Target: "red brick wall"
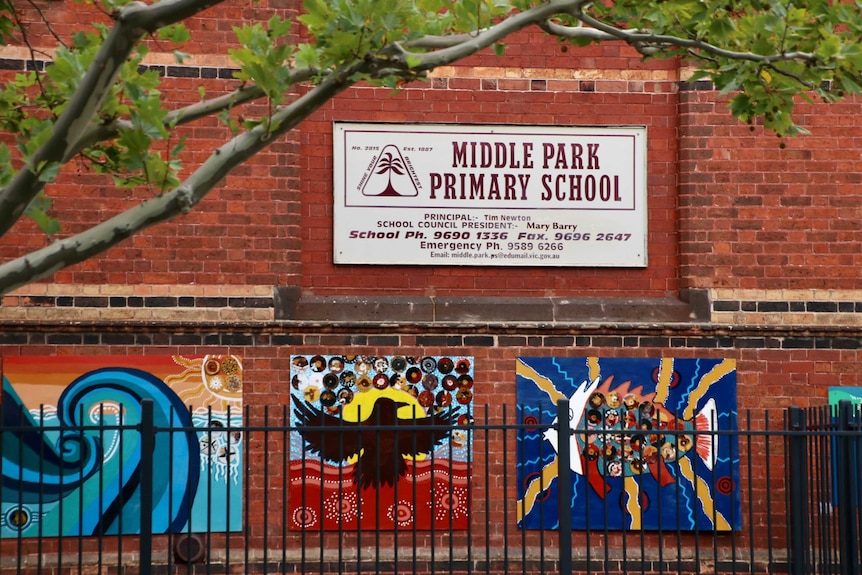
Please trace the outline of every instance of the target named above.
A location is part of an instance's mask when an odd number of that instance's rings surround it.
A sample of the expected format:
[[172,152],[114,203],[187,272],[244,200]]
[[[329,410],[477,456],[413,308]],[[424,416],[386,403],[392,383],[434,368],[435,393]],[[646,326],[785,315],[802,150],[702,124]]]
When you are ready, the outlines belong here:
[[[776,137],[737,123],[710,89],[679,89],[677,62],[643,62],[630,50],[615,44],[565,52],[553,41],[527,31],[513,38],[504,60],[484,53],[398,93],[362,86],[348,91],[312,116],[299,129],[236,171],[192,213],[139,235],[101,257],[55,274],[48,287],[65,296],[38,300],[26,289],[0,306],[0,355],[103,355],[226,352],[244,357],[247,406],[284,406],[289,400],[289,357],[297,353],[461,354],[475,356],[476,404],[490,403],[495,417],[514,405],[514,359],[520,355],[728,357],[737,359],[739,413],[751,409],[753,426],[765,426],[763,408],[779,419],[782,407],[825,405],[829,386],[862,386],[862,341],[858,327],[862,310],[862,196],[857,189],[862,178],[862,99],[827,105],[800,104],[797,119],[812,135],[788,139],[784,149]],[[646,269],[335,266],[332,262],[332,125],[333,121],[504,123],[554,126],[624,124],[648,126],[649,265]],[[314,322],[274,322],[271,315],[238,320],[230,304],[213,303],[220,316],[188,319],[175,304],[159,312],[162,302],[153,302],[152,316],[79,316],[93,304],[127,313],[137,286],[161,297],[209,297],[226,288],[258,289],[270,299],[273,286],[297,286],[315,295],[515,296],[556,297],[615,296],[620,298],[674,296],[682,288],[712,288],[723,306],[712,311],[754,314],[695,324],[483,325],[383,324],[320,325]],[[52,193],[68,234],[148,195],[143,191],[130,195],[73,163]],[[235,2],[194,21],[196,66],[225,71],[229,63],[208,53],[226,45],[229,26],[267,12],[258,3]],[[166,100],[194,103],[199,85],[216,95],[236,87],[237,81],[207,77],[202,71],[196,78],[168,74],[164,87]],[[186,128],[189,166],[201,163],[228,133],[209,119]],[[8,259],[46,242],[27,223],[0,241],[0,259]],[[255,477],[247,498],[256,513],[265,486]],[[501,499],[495,501],[494,543],[503,545]],[[759,483],[752,497],[761,512],[770,486]],[[255,545],[262,541],[262,519],[255,515],[251,534]],[[751,477],[764,479],[766,463],[757,459]],[[269,7],[288,13],[289,7],[271,1]],[[512,470],[494,469],[497,481]],[[2,70],[4,82],[15,72]],[[53,14],[65,5],[51,3]]]
[[[303,268],[302,286],[316,294],[374,294],[561,296],[570,295],[662,296],[678,290],[676,209],[677,153],[677,97],[675,93],[676,62],[643,62],[634,51],[618,44],[564,52],[557,43],[538,33],[523,32],[510,39],[504,59],[485,53],[433,74],[430,84],[416,83],[400,93],[366,87],[355,88],[342,95],[302,126],[301,157]],[[486,123],[562,126],[573,125],[646,125],[648,132],[649,236],[649,268],[638,269],[411,266],[404,268],[373,266],[332,266],[332,121],[481,124]],[[607,77],[594,73],[598,67],[607,71]]]
[[[142,233],[97,258],[57,273],[50,281],[62,284],[167,285],[279,285],[298,273],[297,238],[298,197],[290,190],[297,190],[297,135],[292,135],[272,145],[232,173],[192,213]],[[167,72],[161,88],[168,109],[177,109],[200,101],[200,88],[211,98],[239,88],[240,83],[230,76],[235,67],[227,58],[227,49],[236,45],[233,26],[264,20],[276,13],[284,17],[296,15],[291,3],[275,0],[266,3],[230,1],[187,22],[193,38],[183,49],[193,58],[178,68],[172,54],[162,52],[171,46],[157,41],[148,42],[154,55],[146,62]],[[79,160],[66,165],[57,183],[49,187],[55,214],[63,225],[59,238],[72,235],[152,196],[153,190],[119,190],[109,178],[96,175]],[[185,135],[189,143],[182,157],[185,177],[212,154],[213,150],[227,141],[231,133],[213,117],[182,127],[173,139],[156,144],[156,149],[169,150]],[[63,38],[100,17],[97,9],[71,2],[49,2],[43,13],[54,23],[53,31]],[[48,242],[29,221],[21,221],[14,232],[0,238],[0,260],[12,259]],[[28,39],[34,46],[51,46],[57,43],[42,25],[33,24],[28,31]],[[27,51],[13,50],[6,70],[0,70],[2,81],[11,80],[28,55]],[[241,111],[251,118],[264,112],[263,104],[255,103]],[[23,10],[22,19],[39,20],[33,11]]]
[[680,168],[680,243],[682,282],[684,286],[747,289],[830,289],[859,290],[862,286],[862,195],[858,192],[862,177],[862,158],[859,153],[862,140],[858,130],[862,124],[862,98],[831,104],[798,104],[795,120],[812,134],[788,138],[783,142],[757,125],[751,128],[730,118],[725,104],[709,91],[685,91],[681,93]]
[[[860,289],[862,202],[855,189],[862,178],[858,131],[862,101],[856,99],[829,105],[800,104],[796,119],[813,134],[787,139],[785,149],[774,136],[738,123],[710,90],[684,90],[677,97],[678,71],[675,61],[642,61],[634,51],[616,44],[566,51],[536,31],[513,36],[503,59],[486,52],[438,73],[427,83],[418,83],[395,95],[386,89],[357,87],[337,98],[295,131],[236,171],[192,213],[128,241],[103,256],[56,274],[53,282],[75,284],[299,285],[315,294],[377,294],[563,296],[658,296],[676,293],[680,287],[747,289]],[[648,126],[649,267],[645,269],[547,268],[532,269],[417,266],[399,270],[389,267],[332,265],[332,161],[331,122],[335,120],[401,122],[502,123],[557,126],[623,124]],[[73,162],[51,192],[66,236],[147,195],[145,190],[131,195]],[[274,12],[265,6],[229,3],[190,21],[194,40],[186,50],[224,73],[229,65],[220,52],[229,42],[229,26]],[[197,101],[199,86],[216,95],[238,86],[234,80],[168,76],[163,87],[166,101],[184,105]],[[215,120],[204,120],[182,130],[190,138],[184,159],[190,171],[229,135]],[[11,258],[46,241],[25,222],[18,233],[0,239],[0,257]],[[48,15],[60,21],[57,32],[69,32],[71,19],[86,14],[52,2]],[[38,26],[30,32],[35,44],[47,37]],[[252,116],[261,109],[253,106],[242,113]]]
[[[445,71],[427,83],[417,83],[397,95],[386,89],[359,87],[346,92],[282,140],[235,171],[190,214],[138,236],[98,258],[55,275],[54,282],[76,284],[203,284],[299,285],[317,294],[373,293],[484,295],[600,295],[659,296],[676,293],[679,284],[676,226],[676,66],[674,62],[642,63],[634,51],[615,44],[566,53],[553,41],[537,33],[521,33],[511,40],[505,60],[484,53]],[[622,124],[646,125],[649,131],[649,268],[624,270],[415,267],[407,275],[388,268],[332,266],[332,161],[331,122],[335,120],[412,122],[501,123],[556,126]],[[115,189],[108,179],[85,174],[81,164],[73,164],[64,171],[70,176],[51,190],[67,236],[128,204],[129,192]],[[197,102],[199,86],[214,96],[237,86],[237,81],[168,75],[163,84],[165,100],[179,106]],[[205,159],[229,134],[213,120],[204,120],[181,130],[189,138],[184,160],[190,170]],[[213,45],[193,44],[188,49],[192,55],[225,44],[224,30],[239,8],[226,7],[225,18],[201,17],[189,26]],[[21,233],[0,239],[0,256],[6,258],[21,254],[24,243],[43,241],[25,224]],[[528,68],[530,72],[514,78],[511,69]],[[253,107],[240,113],[252,118],[261,109]],[[99,199],[81,206],[81,194]],[[149,192],[141,190],[130,201],[145,199]],[[474,75],[474,66],[483,67],[479,77]]]
[[[800,104],[796,119],[813,134],[787,139],[785,149],[774,136],[735,122],[710,90],[684,90],[677,97],[678,69],[675,61],[642,61],[633,50],[614,44],[566,51],[539,32],[522,32],[511,39],[504,59],[485,52],[394,95],[389,90],[358,87],[340,96],[288,136],[233,173],[194,212],[133,239],[94,260],[57,273],[52,281],[67,284],[298,285],[316,294],[421,294],[549,296],[658,296],[676,293],[680,287],[744,289],[861,289],[862,198],[855,190],[862,178],[859,129],[862,103],[859,99],[828,105]],[[647,269],[411,267],[401,270],[389,267],[332,265],[331,122],[335,120],[407,122],[503,123],[560,126],[569,125],[635,124],[648,126],[649,214],[649,265]],[[73,162],[51,192],[67,235],[147,196],[146,190],[131,195]],[[293,6],[272,2],[268,5],[229,2],[190,21],[194,41],[185,49],[198,59],[194,62],[224,72],[230,64],[223,57],[234,24],[277,13],[291,15]],[[163,86],[166,101],[187,105],[197,100],[199,86],[216,95],[238,86],[234,80],[169,76]],[[189,170],[206,158],[228,133],[213,120],[204,120],[182,130],[190,138],[184,159]],[[17,233],[0,239],[0,258],[11,258],[46,241],[24,222]],[[78,17],[90,22],[91,14],[76,4],[50,3],[45,13],[58,22],[55,31],[68,35]],[[33,26],[29,37],[34,44],[54,42],[42,27]]]

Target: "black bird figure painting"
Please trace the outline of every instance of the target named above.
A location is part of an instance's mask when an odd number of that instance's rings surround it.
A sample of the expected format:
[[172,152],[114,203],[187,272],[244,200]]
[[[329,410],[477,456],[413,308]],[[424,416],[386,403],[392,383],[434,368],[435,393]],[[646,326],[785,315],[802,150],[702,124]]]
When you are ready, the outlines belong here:
[[[341,462],[356,459],[353,483],[362,489],[393,485],[408,472],[405,458],[414,458],[430,452],[445,441],[450,434],[458,416],[453,410],[419,417],[424,412],[419,408],[415,419],[411,416],[399,417],[398,408],[414,405],[385,397],[377,397],[369,414],[360,421],[352,422],[329,414],[308,403],[296,401],[294,411],[299,424],[298,432],[304,440],[310,452],[321,455],[326,460]],[[404,425],[404,429],[380,429],[381,425],[387,427]]]

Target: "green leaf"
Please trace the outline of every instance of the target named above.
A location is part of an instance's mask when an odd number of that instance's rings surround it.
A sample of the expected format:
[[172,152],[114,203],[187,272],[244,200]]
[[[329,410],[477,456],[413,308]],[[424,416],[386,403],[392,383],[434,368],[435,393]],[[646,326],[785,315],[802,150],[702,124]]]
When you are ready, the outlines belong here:
[[839,79],[843,90],[849,93],[858,94],[862,88],[854,79],[850,77],[845,75],[841,75]]
[[159,29],[157,35],[160,40],[173,42],[179,44],[187,42],[190,38],[190,33],[183,23],[176,23]]
[[269,30],[269,34],[271,37],[280,38],[290,34],[291,21],[288,19],[281,19],[278,15],[274,15],[267,21],[267,27]]
[[51,236],[57,234],[60,230],[60,225],[59,221],[47,214],[52,204],[51,200],[44,195],[41,191],[34,200],[29,204],[24,213],[25,216],[34,221],[41,231]]
[[62,165],[56,161],[51,163],[43,164],[38,171],[38,179],[40,182],[49,183],[55,180],[59,172]]
[[732,115],[745,121],[752,115],[753,109],[752,103],[750,97],[744,93],[739,93],[731,99],[729,106]]
[[302,67],[315,69],[320,67],[320,61],[317,49],[312,44],[301,44],[297,49],[295,56],[295,63],[296,67],[302,68]]
[[13,22],[10,18],[5,15],[0,15],[0,45],[7,45],[9,40],[13,38],[12,32],[15,28]]
[[304,14],[298,17],[299,21],[305,25],[313,34],[317,34],[316,30],[320,28],[324,28],[330,20],[331,16],[331,12],[327,3],[322,0],[306,0],[303,2]]
[[11,181],[15,171],[13,170],[11,152],[5,143],[0,143],[0,187],[5,186]]
[[183,136],[180,140],[180,142],[174,146],[171,150],[171,157],[173,158],[178,157],[185,148],[186,144],[187,137]]
[[732,36],[735,29],[735,22],[729,18],[719,18],[712,21],[709,26],[709,32],[712,37],[723,39]]
[[152,140],[139,130],[123,130],[117,139],[117,143],[126,149],[130,160],[137,156],[143,156],[148,150]]

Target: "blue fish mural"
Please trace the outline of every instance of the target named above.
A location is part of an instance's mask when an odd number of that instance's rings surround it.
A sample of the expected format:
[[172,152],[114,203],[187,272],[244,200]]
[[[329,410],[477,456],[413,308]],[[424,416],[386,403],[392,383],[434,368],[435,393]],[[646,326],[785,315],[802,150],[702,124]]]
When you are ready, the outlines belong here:
[[[652,359],[583,357],[579,358],[518,358],[517,363],[517,395],[520,421],[527,427],[518,440],[520,492],[518,506],[518,524],[524,528],[555,528],[559,524],[556,477],[562,472],[573,474],[572,522],[574,528],[720,530],[741,528],[741,513],[738,489],[738,450],[735,437],[720,432],[735,429],[736,414],[735,361],[719,359]],[[557,425],[557,402],[563,400],[568,407],[568,424],[572,432],[570,442],[562,441],[553,425]],[[568,470],[559,469],[558,453],[567,448],[571,464]]]

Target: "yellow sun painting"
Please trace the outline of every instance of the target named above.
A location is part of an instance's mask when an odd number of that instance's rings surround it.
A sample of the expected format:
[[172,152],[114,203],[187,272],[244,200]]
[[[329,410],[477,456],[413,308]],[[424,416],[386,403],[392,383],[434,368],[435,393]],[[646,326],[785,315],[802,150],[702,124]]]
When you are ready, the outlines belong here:
[[189,358],[174,356],[176,364],[185,368],[183,372],[165,377],[165,383],[172,387],[182,389],[179,394],[183,404],[210,407],[217,411],[224,411],[229,408],[241,408],[243,385],[243,367],[239,357],[232,355],[206,355],[201,357]]

